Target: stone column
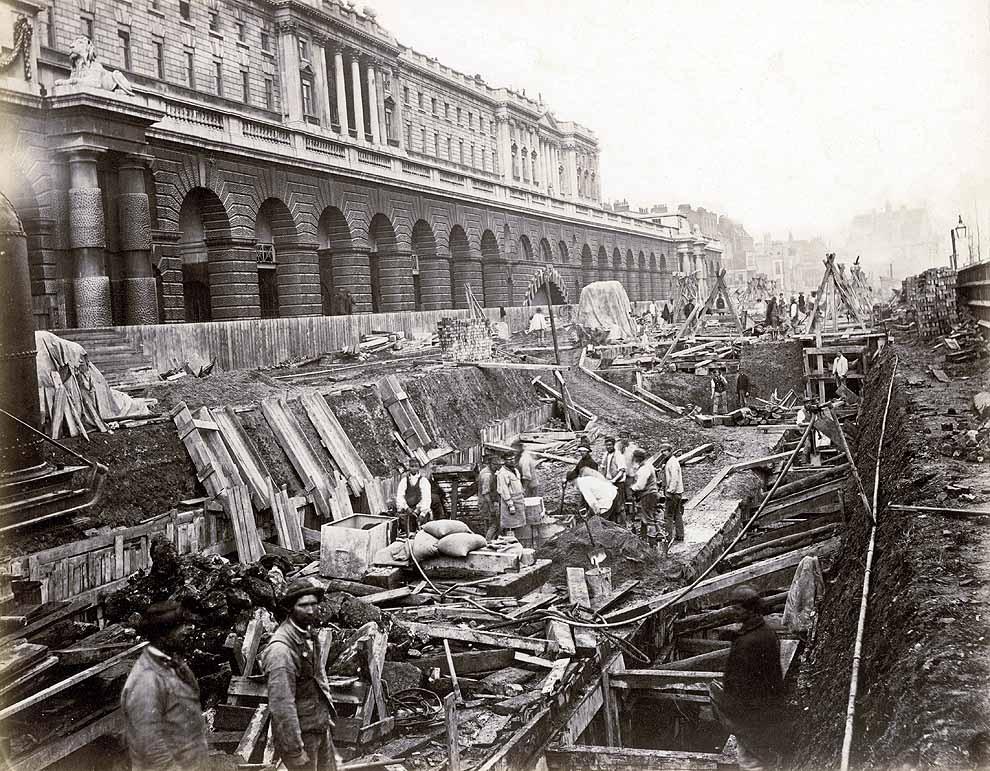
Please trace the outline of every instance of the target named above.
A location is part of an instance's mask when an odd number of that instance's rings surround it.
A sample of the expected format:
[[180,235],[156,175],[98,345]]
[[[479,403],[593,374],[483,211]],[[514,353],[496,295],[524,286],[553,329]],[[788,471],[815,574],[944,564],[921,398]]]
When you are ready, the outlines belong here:
[[571,196],[574,198],[578,198],[577,170],[576,169],[576,152],[574,146],[565,148],[565,170],[568,176],[568,184]]
[[355,54],[351,61],[351,67],[355,124],[355,128],[357,132],[357,138],[361,141],[365,141],[366,133],[363,110],[362,83],[360,69],[360,62],[357,54]]
[[320,315],[321,309],[320,272],[319,257],[316,243],[299,242],[286,244],[280,242],[277,249],[276,281],[278,289],[280,317],[291,317]]
[[452,308],[451,261],[449,256],[427,255],[419,257],[422,310],[438,310]]
[[159,320],[157,286],[151,262],[151,222],[149,202],[145,184],[145,164],[142,158],[128,156],[121,161],[118,169],[119,190],[117,201],[119,244],[124,266],[125,319],[128,325],[147,324],[157,324]]
[[325,45],[325,39],[314,37],[314,68],[316,72],[315,82],[317,93],[315,97],[318,101],[318,106],[321,126],[329,128],[331,124],[331,118],[332,112],[330,104],[330,92],[327,74],[327,65]]
[[162,293],[161,310],[165,323],[180,323],[185,321],[185,301],[181,258],[179,254],[178,241],[181,235],[176,231],[167,231],[157,230],[152,233],[152,264],[158,266],[162,279]]
[[282,94],[284,111],[287,113],[289,122],[304,120],[301,88],[298,42],[293,24],[281,24],[279,28],[279,43],[282,65],[279,69],[282,73],[283,83]]
[[[388,126],[386,125],[385,102],[386,96],[383,72],[377,64],[373,67],[376,86],[376,103],[379,126],[379,130],[375,140],[384,145],[388,145]],[[393,104],[397,101],[392,90],[393,98]],[[395,113],[393,108],[393,121],[395,118]],[[394,90],[394,82],[390,85]]]
[[475,249],[470,247],[469,257],[454,261],[454,280],[453,287],[454,307],[459,309],[468,308],[466,293],[466,286],[470,285],[475,296],[480,301],[484,296],[484,279],[482,265],[482,255]]
[[508,120],[503,116],[497,116],[497,133],[499,173],[504,182],[508,184],[512,182],[511,143]]
[[537,132],[534,141],[535,145],[534,149],[536,158],[535,162],[534,177],[534,183],[545,188],[545,182],[543,156],[543,141]]
[[342,52],[338,48],[334,53],[335,92],[338,116],[340,127],[340,133],[346,137],[349,132],[349,123],[347,113],[346,87],[343,58]]
[[334,250],[331,259],[334,290],[347,290],[350,294],[353,301],[352,313],[370,313],[372,309],[371,296],[371,275],[369,259],[369,249],[365,247],[348,247]]
[[404,105],[401,97],[402,91],[401,83],[399,79],[400,71],[396,69],[392,71],[392,90],[394,106],[395,137],[399,147],[408,150],[411,148],[404,148],[405,142],[405,129],[403,115]]
[[508,286],[508,277],[509,265],[507,261],[501,259],[485,262],[482,267],[483,275],[484,302],[487,307],[496,307],[509,305]]
[[106,271],[105,249],[106,245],[102,192],[99,186],[97,165],[99,154],[94,151],[76,151],[69,157],[70,175],[69,204],[69,243],[74,265],[73,289],[76,321],[78,327],[112,326],[110,279]]
[[369,109],[370,131],[373,143],[381,143],[378,105],[379,99],[374,63],[369,62],[366,69]]
[[387,312],[413,310],[415,306],[414,286],[411,268],[411,252],[397,249],[393,251],[378,251],[378,271],[381,293],[381,312]]
[[219,321],[245,319],[257,319],[261,317],[255,242],[253,238],[230,238],[215,244],[211,242],[208,267],[212,321]]

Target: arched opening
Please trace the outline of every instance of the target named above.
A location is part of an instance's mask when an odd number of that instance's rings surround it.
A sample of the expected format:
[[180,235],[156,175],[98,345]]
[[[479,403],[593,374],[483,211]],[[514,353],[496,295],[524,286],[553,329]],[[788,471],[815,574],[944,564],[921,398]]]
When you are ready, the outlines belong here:
[[454,225],[450,231],[449,245],[452,273],[453,307],[458,308],[468,308],[467,287],[470,286],[475,297],[480,301],[483,294],[483,273],[482,263],[477,254],[472,252],[466,233],[460,225]]
[[297,240],[296,228],[288,207],[279,199],[271,198],[264,201],[257,214],[254,233],[261,318],[279,318],[279,306],[282,284],[287,282],[286,270],[279,258],[280,249],[293,247]]
[[438,257],[435,235],[427,222],[419,219],[414,225],[412,233],[412,267],[414,306],[416,310],[431,310],[451,308],[451,279],[449,261]]
[[370,252],[369,257],[371,288],[371,300],[372,312],[382,312],[384,306],[383,287],[383,277],[381,267],[381,261],[387,256],[395,253],[397,246],[395,231],[391,221],[382,213],[374,215],[369,226],[368,240]]
[[647,266],[646,257],[643,251],[640,251],[638,257],[637,283],[638,295],[638,299],[644,301],[652,299],[652,286],[650,282],[650,277],[647,273]]
[[[334,207],[328,207],[322,212],[318,225],[318,247],[322,311],[323,315],[346,315],[352,312],[356,300],[348,279],[353,273],[350,265],[346,264],[352,247],[352,238],[349,225],[342,212]],[[334,274],[334,263],[338,266],[338,275]]]
[[596,280],[601,281],[608,280],[609,273],[608,266],[608,255],[604,246],[600,246],[597,257],[597,269]]
[[555,305],[560,305],[567,302],[567,293],[562,276],[552,267],[540,268],[531,279],[527,288],[523,304],[533,306],[546,306],[551,303]]
[[529,262],[533,261],[533,250],[529,238],[522,234],[519,238],[519,242],[521,249],[523,260]]
[[553,254],[549,242],[546,238],[542,238],[540,241],[541,260],[546,263],[553,263]]
[[497,240],[492,230],[486,230],[482,233],[481,244],[483,281],[483,303],[485,307],[496,306],[503,306],[508,304],[507,264],[502,261]]
[[622,258],[621,253],[618,247],[614,247],[612,254],[612,267],[611,279],[622,282]]
[[566,242],[562,240],[558,242],[558,255],[560,263],[567,263],[569,260],[569,251]]
[[630,301],[635,301],[639,300],[638,285],[636,270],[635,259],[631,249],[627,249],[625,257],[625,268],[626,272],[625,281],[625,288]]
[[595,281],[594,260],[589,244],[584,244],[581,254],[582,287]]
[[649,299],[660,304],[660,287],[659,274],[657,268],[657,261],[655,253],[651,252],[649,256],[648,267],[648,274],[649,279],[650,295]]
[[178,218],[179,234],[177,253],[181,266],[184,318],[185,322],[207,322],[213,319],[210,263],[220,261],[222,244],[230,238],[230,223],[224,206],[216,194],[205,188],[192,188],[183,199]]

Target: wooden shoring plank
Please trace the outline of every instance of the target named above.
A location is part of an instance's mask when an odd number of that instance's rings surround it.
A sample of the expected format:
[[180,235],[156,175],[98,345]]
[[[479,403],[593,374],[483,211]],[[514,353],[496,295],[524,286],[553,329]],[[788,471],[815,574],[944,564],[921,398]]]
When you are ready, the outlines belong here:
[[301,526],[294,507],[291,503],[286,488],[276,489],[274,484],[269,477],[269,490],[268,495],[273,518],[279,543],[283,548],[298,552],[305,550]]
[[197,471],[197,478],[206,490],[210,497],[216,497],[229,487],[229,481],[224,474],[221,465],[213,455],[209,447],[203,440],[198,429],[194,426],[192,414],[184,402],[179,402],[170,412],[179,434],[180,439],[185,447]]
[[237,464],[243,478],[250,486],[256,506],[262,507],[267,498],[267,480],[269,472],[252,440],[243,427],[235,412],[230,406],[215,408],[210,411],[213,420],[219,427],[221,435],[231,455]]
[[545,754],[548,771],[570,771],[575,768],[584,771],[715,771],[720,767],[722,755],[713,753],[624,748],[586,745],[552,745]]
[[264,608],[257,608],[247,626],[241,650],[243,655],[244,665],[242,675],[251,676],[256,662],[264,630],[264,617],[267,612]]
[[11,760],[11,768],[15,768],[19,771],[42,771],[103,736],[112,736],[119,733],[123,723],[121,710],[115,709],[111,712],[106,714],[72,733],[57,739],[45,741],[39,747],[28,755],[17,757]]
[[261,704],[257,708],[235,751],[234,755],[243,763],[249,763],[252,755],[260,740],[267,735],[267,726],[269,718],[269,704]]
[[453,692],[445,697],[443,704],[446,730],[447,764],[448,771],[461,771],[457,713],[456,696]]
[[571,663],[571,658],[559,658],[554,661],[552,669],[543,680],[541,686],[541,692],[544,697],[551,695],[558,686],[564,680],[567,670]]
[[510,648],[538,655],[543,654],[547,647],[547,641],[522,637],[513,635],[475,630],[436,624],[428,624],[416,622],[404,622],[404,626],[410,633],[423,635],[436,639],[456,640],[499,648]]
[[716,474],[701,491],[695,494],[689,502],[683,507],[687,510],[692,510],[702,503],[728,475],[732,473],[732,466],[726,466],[721,469]]
[[[795,568],[804,556],[820,556],[831,552],[840,546],[841,538],[832,538],[827,541],[805,547],[706,579],[669,606],[672,610],[685,603],[723,591],[731,587],[760,577]],[[646,611],[658,608],[679,597],[683,590],[673,590],[641,603],[606,615],[606,621],[618,622],[635,617]]]
[[360,495],[365,483],[370,478],[370,474],[357,454],[353,445],[331,411],[322,395],[315,393],[307,393],[300,397],[300,401],[318,434],[323,445],[340,469],[342,474],[347,480],[353,495]]
[[692,672],[703,671],[723,671],[729,656],[729,648],[726,648],[707,652],[665,663],[664,668],[669,671],[688,671]]
[[612,671],[609,675],[612,687],[630,689],[653,689],[664,688],[672,684],[704,684],[723,678],[723,672],[712,670],[637,669]]
[[0,720],[4,720],[42,701],[108,669],[120,661],[143,649],[149,643],[141,642],[101,662],[43,689],[20,701],[0,710]]

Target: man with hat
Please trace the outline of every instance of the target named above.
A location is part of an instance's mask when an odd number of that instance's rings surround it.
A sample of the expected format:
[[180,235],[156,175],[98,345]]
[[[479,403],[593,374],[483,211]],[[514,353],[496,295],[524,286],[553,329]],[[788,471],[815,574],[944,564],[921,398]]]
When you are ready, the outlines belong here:
[[429,521],[433,503],[431,484],[427,476],[421,472],[421,462],[417,458],[413,457],[408,460],[408,472],[402,476],[397,486],[395,502],[397,513],[403,518],[408,533],[418,529],[419,524]]
[[710,386],[711,390],[711,396],[713,405],[712,410],[712,415],[722,415],[726,413],[727,388],[728,384],[726,378],[722,373],[721,368],[716,366],[712,370],[711,382]]
[[318,604],[324,593],[322,586],[306,578],[296,578],[288,584],[282,603],[289,614],[272,636],[263,654],[263,663],[268,685],[268,695],[275,745],[287,768],[311,771],[333,771],[336,767],[335,752],[330,731],[335,713],[330,694],[319,641],[311,629],[317,617]]
[[738,748],[738,762],[741,769],[754,771],[773,766],[777,760],[774,745],[780,722],[784,693],[779,640],[763,619],[764,605],[760,596],[751,586],[743,584],[733,591],[732,602],[742,621],[742,633],[731,643],[722,684],[713,683],[708,687],[716,713],[729,732],[735,735]]
[[516,454],[506,452],[503,456],[503,463],[496,473],[496,486],[499,502],[500,527],[505,531],[512,531],[526,525],[525,499],[521,480],[516,465]]
[[576,465],[566,476],[566,482],[573,482],[580,474],[582,468],[590,468],[596,471],[600,470],[592,455],[592,449],[588,440],[581,440],[578,449],[580,457]]
[[476,479],[477,487],[478,513],[486,527],[486,537],[489,541],[495,539],[499,527],[496,504],[497,494],[495,480],[495,474],[494,457],[489,453],[485,453],[481,462]]
[[683,500],[684,486],[681,466],[671,444],[665,442],[660,449],[659,459],[663,464],[664,515],[665,539],[669,543],[675,540],[684,541],[683,506]]
[[[647,453],[645,449],[637,448],[633,451],[634,472],[630,486],[630,490],[637,500],[640,524],[639,538],[647,541],[651,549],[657,549],[661,528],[660,522],[657,517],[657,508],[659,497],[656,471],[652,463],[647,462]],[[669,540],[665,537],[660,545],[661,553],[666,557]]]
[[152,604],[143,615],[138,630],[149,642],[129,673],[121,695],[121,708],[124,732],[133,771],[146,771],[205,767],[208,757],[205,721],[203,717],[198,684],[195,676],[182,657],[192,630],[191,615],[177,602],[170,600]]

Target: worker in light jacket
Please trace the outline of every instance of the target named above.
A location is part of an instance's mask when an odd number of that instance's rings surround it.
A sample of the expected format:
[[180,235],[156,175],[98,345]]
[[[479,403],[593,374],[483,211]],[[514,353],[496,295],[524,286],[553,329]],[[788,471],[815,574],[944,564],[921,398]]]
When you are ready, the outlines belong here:
[[683,541],[685,537],[683,518],[683,500],[684,486],[681,465],[670,444],[665,444],[660,448],[659,458],[663,465],[664,523],[668,544],[674,541]]
[[522,484],[524,495],[528,497],[540,496],[541,490],[536,469],[537,463],[536,455],[532,451],[524,449],[522,442],[518,440],[512,444],[516,454],[516,464]]
[[494,456],[486,453],[480,464],[476,480],[478,491],[477,495],[479,516],[486,527],[486,538],[490,541],[496,537],[499,529],[499,522],[497,502],[498,498],[495,477],[497,467]]
[[317,609],[324,592],[321,586],[307,578],[296,578],[288,586],[281,604],[289,614],[272,636],[263,653],[263,667],[267,677],[268,697],[275,746],[287,768],[311,771],[335,771],[336,756],[331,733],[335,712],[324,667],[320,642],[312,628],[317,616]]
[[516,466],[516,454],[507,452],[503,457],[502,467],[496,472],[496,483],[500,508],[500,523],[503,533],[508,534],[526,525],[525,497],[519,472]]
[[408,465],[408,472],[402,476],[397,487],[395,500],[396,510],[400,518],[404,518],[407,532],[412,532],[418,529],[419,525],[429,521],[432,509],[433,500],[431,483],[422,471],[420,462],[415,458],[410,458]]
[[137,631],[150,641],[130,671],[121,694],[121,708],[124,735],[133,771],[171,771],[178,769],[207,767],[209,753],[197,679],[183,658],[192,629],[192,617],[178,602],[168,600],[151,605],[143,615]]
[[[640,527],[639,537],[648,543],[651,549],[657,549],[663,527],[657,516],[657,510],[659,498],[659,490],[656,470],[652,463],[647,462],[647,451],[641,448],[636,448],[633,453],[634,471],[630,484],[630,491],[636,498]],[[666,557],[666,545],[670,539],[664,537],[661,551]]]

